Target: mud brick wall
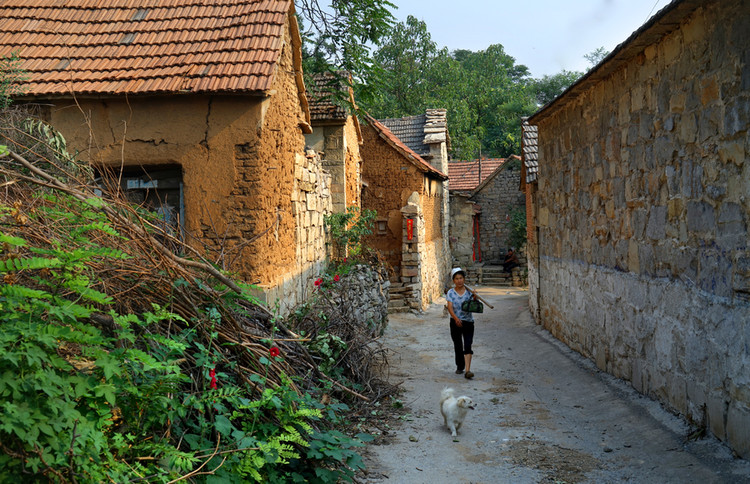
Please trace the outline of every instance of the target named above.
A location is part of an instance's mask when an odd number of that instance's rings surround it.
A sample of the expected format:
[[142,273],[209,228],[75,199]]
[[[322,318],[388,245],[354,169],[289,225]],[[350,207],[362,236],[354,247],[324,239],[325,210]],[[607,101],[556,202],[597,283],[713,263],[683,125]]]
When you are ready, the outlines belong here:
[[[445,217],[443,213],[445,190],[441,181],[432,179],[419,170],[399,152],[382,139],[372,127],[367,125],[362,127],[364,142],[361,148],[363,160],[363,178],[368,185],[362,192],[362,208],[377,210],[378,219],[386,222],[386,234],[376,232],[365,240],[368,245],[381,251],[393,269],[397,279],[412,288],[414,300],[409,302],[413,309],[423,309],[442,292],[442,277],[448,269],[449,256],[443,232]],[[414,217],[414,241],[406,241],[406,217]]]
[[668,34],[651,41],[606,76],[592,83],[575,99],[529,121],[539,126],[540,172],[537,192],[539,239],[538,253],[529,253],[538,273],[537,287],[540,322],[565,343],[596,362],[601,369],[632,382],[633,386],[697,423],[705,423],[709,431],[732,446],[743,457],[750,458],[750,251],[747,232],[750,221],[750,131],[750,50],[747,46],[750,23],[750,2],[705,2]]
[[346,207],[352,206],[361,207],[361,189],[362,185],[361,180],[362,158],[360,152],[360,140],[354,120],[350,115],[344,128],[345,139],[345,183]]
[[470,199],[481,207],[480,223],[481,261],[488,264],[501,264],[504,260],[508,247],[508,240],[511,230],[510,216],[513,211],[519,209],[525,209],[526,202],[524,193],[519,191],[521,172],[520,173],[521,162],[517,160],[509,160],[501,166],[498,170]]
[[[304,118],[295,81],[291,37],[287,31],[274,81],[272,95],[265,97],[208,95],[185,95],[78,100],[80,107],[69,101],[60,101],[49,108],[49,119],[66,137],[71,148],[81,151],[81,158],[99,166],[156,168],[179,166],[183,174],[186,241],[250,283],[256,283],[276,297],[298,299],[303,292],[301,285],[314,265],[323,264],[326,254],[320,217],[306,213],[326,213],[329,182],[323,181],[318,167],[311,168],[304,152],[304,137],[299,125]],[[301,192],[314,194],[314,209],[300,210],[297,204]],[[314,249],[308,242],[301,242],[304,230],[313,230]]]
[[362,208],[376,210],[378,220],[386,221],[387,231],[383,234],[376,233],[366,238],[366,244],[382,252],[391,266],[398,271],[401,262],[402,220],[401,208],[405,206],[412,193],[422,193],[424,175],[410,162],[386,142],[380,138],[375,129],[368,125],[363,125],[362,130],[364,141],[360,150],[363,159],[362,176],[367,185],[363,190],[362,199]]

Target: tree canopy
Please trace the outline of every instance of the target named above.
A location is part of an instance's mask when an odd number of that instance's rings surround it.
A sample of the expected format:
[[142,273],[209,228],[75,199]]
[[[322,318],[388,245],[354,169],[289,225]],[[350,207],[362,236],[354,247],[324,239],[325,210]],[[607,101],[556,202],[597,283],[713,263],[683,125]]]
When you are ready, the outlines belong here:
[[453,155],[458,158],[471,158],[479,156],[507,156],[519,151],[521,116],[530,114],[537,108],[527,67],[516,63],[515,59],[506,53],[502,45],[496,44],[480,51],[438,49],[424,22],[410,15],[405,22],[396,24],[374,51],[374,59],[381,70],[374,80],[378,85],[359,87],[357,91],[358,101],[376,117],[397,117],[421,114],[428,108],[447,108]]
[[[527,67],[506,53],[502,44],[494,44],[480,51],[440,49],[432,39],[425,22],[409,15],[405,22],[394,22],[390,9],[396,7],[388,0],[331,0],[327,8],[320,5],[321,0],[296,0],[304,22],[310,24],[305,31],[305,71],[310,72],[344,70],[352,73],[357,103],[377,118],[401,117],[421,114],[430,108],[447,108],[453,158],[469,159],[481,156],[504,157],[519,153],[521,117],[531,114],[560,94],[584,73],[564,71],[557,74],[533,80]],[[589,60],[602,58],[606,53],[603,48],[591,53]]]

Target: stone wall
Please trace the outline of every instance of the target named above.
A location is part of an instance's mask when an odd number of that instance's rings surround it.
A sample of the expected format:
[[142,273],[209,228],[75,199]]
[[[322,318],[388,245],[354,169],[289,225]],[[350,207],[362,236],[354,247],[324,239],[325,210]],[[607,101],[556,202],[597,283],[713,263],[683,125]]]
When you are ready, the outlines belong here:
[[[370,328],[373,337],[382,335],[387,326],[388,320],[388,289],[390,284],[386,267],[374,268],[368,265],[357,265],[351,269],[349,273],[342,276],[338,284],[341,289],[340,294],[345,295],[347,303],[352,310],[347,315],[351,320],[351,322],[360,326]],[[340,296],[334,295],[334,300],[339,300]]]
[[452,193],[450,203],[450,225],[449,229],[450,237],[450,249],[452,257],[452,266],[463,267],[467,267],[473,263],[473,246],[474,240],[473,231],[473,227],[475,211],[475,203],[469,200],[470,197],[455,193]]
[[361,157],[359,151],[359,142],[356,128],[353,118],[350,116],[345,120],[314,125],[312,134],[304,135],[307,147],[321,154],[323,167],[331,176],[331,192],[333,213],[344,213],[349,206],[360,207],[361,183]]
[[510,216],[512,211],[520,209],[524,211],[526,202],[525,194],[519,190],[521,175],[521,162],[515,158],[507,161],[497,169],[495,173],[486,179],[470,199],[481,207],[480,223],[481,261],[487,264],[502,264],[509,246],[508,240],[511,230]]
[[539,252],[531,254],[531,283],[536,285],[540,322],[565,343],[595,361],[599,368],[631,381],[636,389],[657,399],[730,444],[741,456],[750,457],[750,252],[747,235],[750,221],[750,131],[750,52],[747,48],[747,34],[750,30],[750,3],[712,1],[679,3],[673,12],[695,7],[695,11],[640,34],[642,38],[613,62],[607,75],[592,75],[575,98],[559,100],[529,120],[539,128],[539,179],[536,194]]

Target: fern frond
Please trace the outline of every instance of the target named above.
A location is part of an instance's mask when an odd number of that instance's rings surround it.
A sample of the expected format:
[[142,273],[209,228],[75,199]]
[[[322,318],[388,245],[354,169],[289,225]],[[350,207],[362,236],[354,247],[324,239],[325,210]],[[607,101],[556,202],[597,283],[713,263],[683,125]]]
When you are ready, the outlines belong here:
[[29,258],[17,258],[0,261],[0,272],[14,272],[24,270],[32,270],[57,268],[62,266],[62,262],[57,258],[48,258],[33,257]]

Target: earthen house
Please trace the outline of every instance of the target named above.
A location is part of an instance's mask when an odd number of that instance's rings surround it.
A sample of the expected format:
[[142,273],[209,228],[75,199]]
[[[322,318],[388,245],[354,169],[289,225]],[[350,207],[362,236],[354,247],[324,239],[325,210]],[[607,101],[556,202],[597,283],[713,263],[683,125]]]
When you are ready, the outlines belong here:
[[448,177],[441,171],[434,167],[392,133],[383,123],[366,115],[367,121],[362,130],[363,142],[361,149],[363,160],[363,177],[362,208],[376,210],[378,217],[373,235],[367,238],[367,243],[381,252],[394,270],[395,282],[402,284],[408,289],[407,304],[413,309],[421,310],[434,299],[442,294],[444,278],[449,269],[447,242],[444,232],[447,217],[444,185]]
[[349,77],[345,72],[313,75],[311,86],[307,87],[313,132],[305,135],[307,147],[320,154],[324,168],[331,176],[332,211],[338,213],[345,212],[348,207],[361,207],[361,163],[360,146],[362,142],[362,134],[358,118],[352,114],[356,107]]
[[529,245],[530,299],[533,314],[552,334],[611,374],[630,381],[635,389],[653,397],[727,443],[741,456],[750,458],[750,254],[748,228],[750,221],[750,62],[750,2],[679,0],[670,3],[568,90],[529,119],[523,136],[527,167],[525,182],[531,196],[529,227],[533,242]]
[[312,275],[320,269],[326,257],[323,215],[330,210],[329,179],[316,156],[304,151],[304,132],[310,132],[310,118],[301,69],[301,41],[292,0],[219,0],[207,3],[181,1],[108,2],[36,0],[0,6],[3,27],[0,37],[0,56],[16,50],[30,76],[25,99],[45,106],[47,120],[64,134],[70,148],[104,172],[107,167],[122,176],[123,186],[135,199],[164,215],[187,241],[248,282],[258,284],[269,303],[279,298],[285,307],[301,298]]

